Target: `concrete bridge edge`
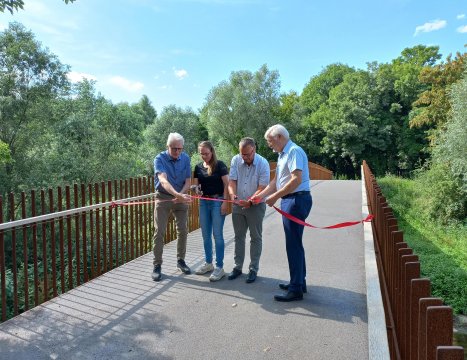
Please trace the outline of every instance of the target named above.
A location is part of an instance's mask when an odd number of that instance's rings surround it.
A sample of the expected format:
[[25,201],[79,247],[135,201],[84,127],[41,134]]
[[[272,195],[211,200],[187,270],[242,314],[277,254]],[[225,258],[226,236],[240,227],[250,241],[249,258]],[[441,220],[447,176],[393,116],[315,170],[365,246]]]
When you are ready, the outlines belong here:
[[[374,360],[374,359],[389,360],[390,358],[387,334],[387,328],[378,273],[374,244],[372,225],[370,222],[364,222],[364,235],[365,265],[367,296],[368,326],[368,339],[369,359]],[[369,213],[363,168],[361,167],[362,187],[362,214],[364,219]]]

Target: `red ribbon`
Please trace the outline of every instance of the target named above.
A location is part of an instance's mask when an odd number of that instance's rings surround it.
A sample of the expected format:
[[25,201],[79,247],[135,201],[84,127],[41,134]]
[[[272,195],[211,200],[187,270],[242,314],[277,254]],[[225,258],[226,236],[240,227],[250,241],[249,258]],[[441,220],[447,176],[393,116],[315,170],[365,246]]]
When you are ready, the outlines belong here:
[[[324,227],[315,226],[304,221],[288,213],[283,211],[275,206],[272,206],[275,210],[285,217],[301,225],[313,228],[320,229],[334,229],[352,226],[357,225],[364,222],[370,222],[375,217],[370,214],[364,219],[359,221],[353,221],[340,223]],[[154,203],[156,201],[175,201],[172,199],[168,200],[155,200],[135,202],[128,203],[122,202],[111,202],[111,208],[114,208],[118,206],[123,206],[138,205]],[[228,202],[233,203],[238,203],[238,200],[230,200],[215,198],[211,198],[199,196],[191,195],[192,198],[195,198],[212,201]]]
[[273,206],[273,208],[285,217],[301,225],[313,228],[322,229],[333,229],[347,227],[356,225],[365,222],[371,222],[371,221],[374,217],[374,216],[370,214],[364,219],[359,221],[345,222],[332,225],[324,227],[318,227],[307,223],[288,213],[283,211],[275,206]]

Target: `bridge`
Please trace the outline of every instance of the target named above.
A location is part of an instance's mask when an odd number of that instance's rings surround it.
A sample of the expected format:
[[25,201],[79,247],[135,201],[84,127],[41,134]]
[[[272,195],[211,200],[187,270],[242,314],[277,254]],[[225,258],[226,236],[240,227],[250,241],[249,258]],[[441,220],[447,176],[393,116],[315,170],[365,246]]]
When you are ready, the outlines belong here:
[[[218,282],[210,283],[207,276],[181,274],[176,268],[176,241],[166,244],[164,252],[163,281],[156,283],[151,280],[152,253],[146,254],[70,291],[0,324],[1,359],[103,359],[126,358],[163,359],[264,359],[304,358],[313,359],[373,359],[376,353],[380,359],[388,358],[386,331],[377,324],[382,318],[384,324],[384,311],[377,297],[367,293],[367,276],[370,290],[374,285],[375,276],[365,272],[372,266],[365,266],[364,229],[362,225],[331,230],[305,228],[304,239],[308,273],[308,292],[302,301],[290,303],[278,303],[273,300],[273,294],[282,292],[278,289],[278,282],[288,281],[288,271],[281,217],[273,208],[268,208],[264,222],[263,249],[257,281],[246,285],[244,276],[232,281],[225,278]],[[310,182],[314,203],[308,222],[318,227],[362,218],[362,183],[358,181],[318,181]],[[194,269],[204,262],[201,232],[197,230],[189,234],[186,262]],[[230,215],[225,223],[225,270],[230,271],[233,266],[234,235]]]

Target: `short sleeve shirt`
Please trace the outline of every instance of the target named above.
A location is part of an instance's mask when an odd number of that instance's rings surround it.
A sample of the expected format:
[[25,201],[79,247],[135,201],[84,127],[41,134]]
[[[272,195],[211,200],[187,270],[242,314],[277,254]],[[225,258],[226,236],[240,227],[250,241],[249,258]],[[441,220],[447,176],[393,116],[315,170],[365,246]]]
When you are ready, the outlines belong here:
[[232,158],[230,172],[229,176],[230,180],[235,180],[237,183],[237,196],[241,199],[247,199],[255,193],[259,186],[268,186],[270,179],[270,167],[268,162],[265,158],[258,154],[256,154],[251,165],[246,164],[239,153]]
[[302,148],[289,140],[281,153],[279,154],[276,171],[276,187],[278,190],[284,187],[287,182],[291,179],[291,173],[296,170],[302,170],[301,184],[291,192],[305,191],[309,191],[310,187],[309,180],[310,180],[308,164],[308,159]]
[[186,153],[182,152],[178,158],[174,159],[169,155],[168,151],[163,151],[156,156],[154,160],[154,169],[155,175],[154,179],[155,183],[155,189],[160,192],[167,193],[160,182],[158,176],[161,173],[166,173],[168,181],[177,192],[181,191],[185,183],[186,179],[191,177],[190,157]]
[[224,162],[218,160],[216,167],[210,176],[208,173],[208,168],[204,167],[203,162],[201,162],[195,166],[194,173],[194,178],[198,178],[198,182],[201,186],[201,190],[203,193],[203,195],[222,195],[224,192],[224,184],[222,178],[223,176],[228,175],[228,171],[227,167]]

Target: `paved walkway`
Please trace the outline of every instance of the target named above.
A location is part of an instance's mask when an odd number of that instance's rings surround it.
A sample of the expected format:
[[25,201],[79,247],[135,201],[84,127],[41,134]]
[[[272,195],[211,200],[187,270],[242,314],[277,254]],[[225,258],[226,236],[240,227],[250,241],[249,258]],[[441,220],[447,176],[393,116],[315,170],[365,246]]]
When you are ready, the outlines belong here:
[[[257,282],[245,284],[245,275],[233,281],[225,279],[211,284],[207,276],[183,275],[175,268],[175,242],[167,245],[164,252],[163,281],[156,283],[151,280],[152,253],[145,255],[98,278],[0,325],[0,359],[265,359],[368,359],[368,337],[363,230],[362,225],[334,230],[305,229],[304,242],[307,257],[308,291],[303,301],[288,303],[278,303],[273,300],[273,295],[280,292],[277,283],[289,280],[281,216],[269,207],[264,221],[263,250]],[[307,221],[319,227],[345,221],[361,219],[361,181],[311,181],[314,205]],[[186,262],[194,269],[203,263],[203,250],[200,230],[190,233]],[[228,273],[233,267],[233,231],[230,215],[225,223],[225,268]]]

